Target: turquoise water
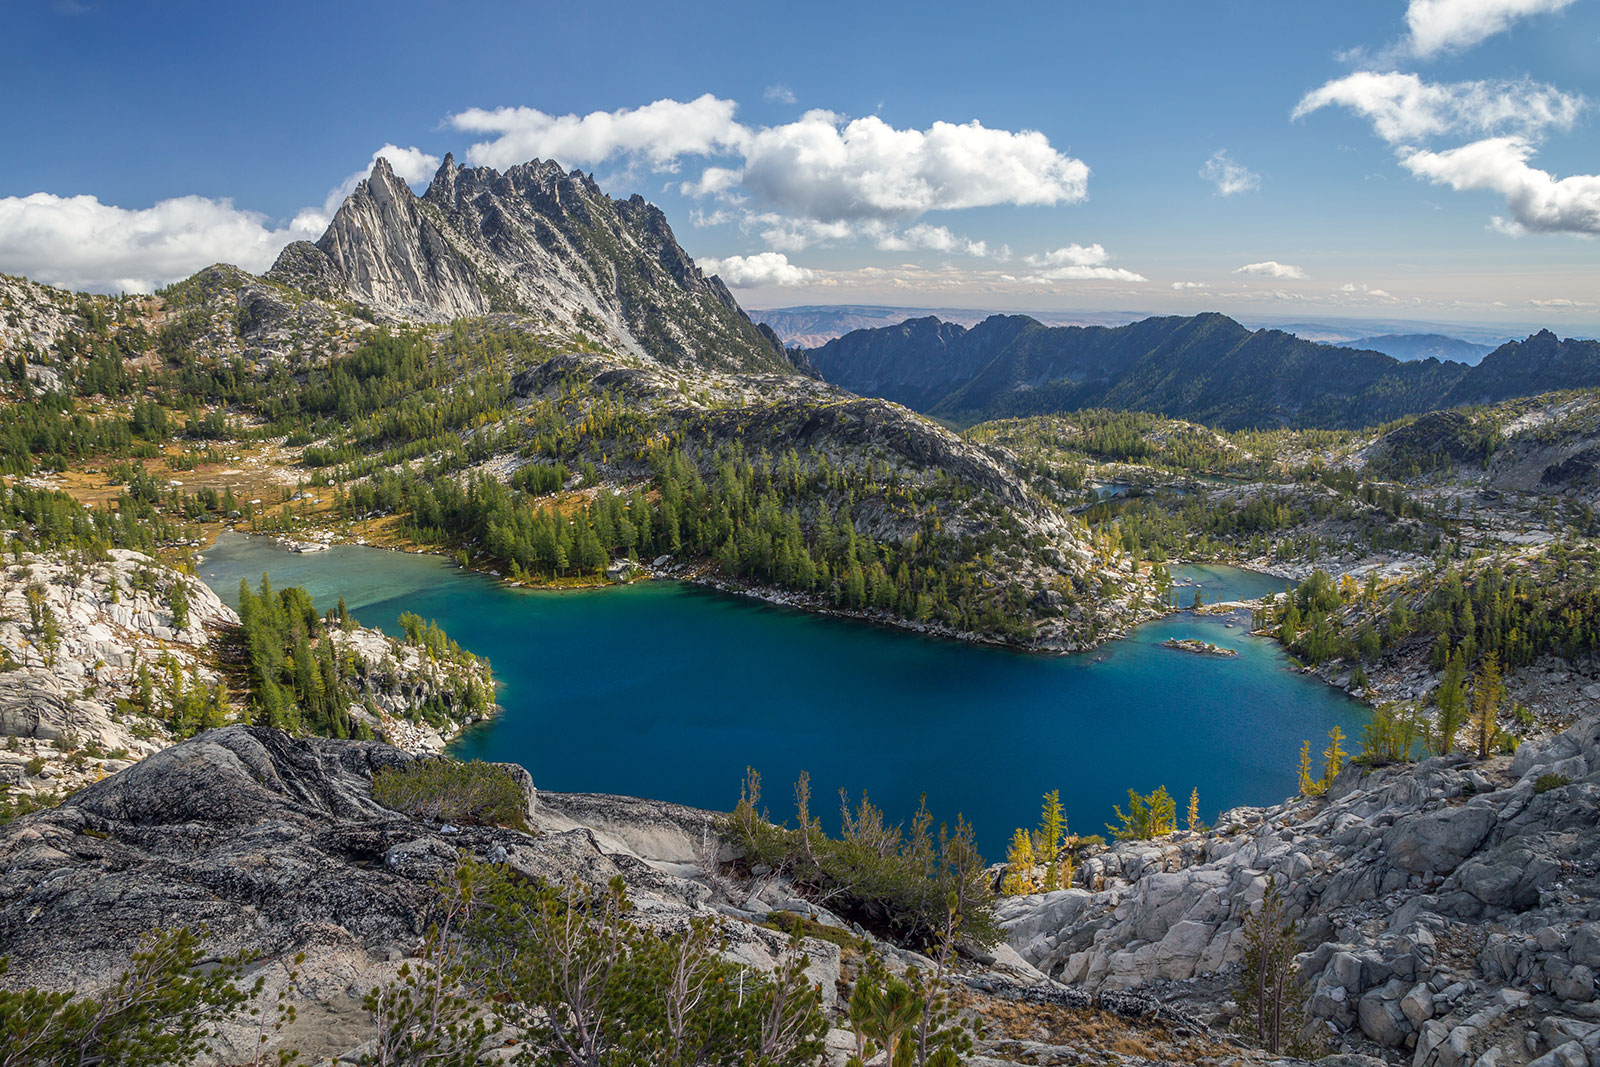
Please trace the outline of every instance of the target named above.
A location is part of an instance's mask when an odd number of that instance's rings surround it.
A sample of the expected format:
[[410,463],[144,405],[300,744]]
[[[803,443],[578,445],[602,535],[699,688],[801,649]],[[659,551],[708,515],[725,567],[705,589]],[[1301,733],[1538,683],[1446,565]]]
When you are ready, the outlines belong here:
[[1268,595],[1281,593],[1297,584],[1289,579],[1218,564],[1195,564],[1173,567],[1174,591],[1177,595],[1177,605],[1183,607],[1193,606],[1196,588],[1203,591],[1205,603],[1212,604],[1234,600],[1255,599]]
[[[317,554],[291,555],[263,539],[227,534],[206,557],[200,576],[232,602],[240,577],[306,587],[323,607],[342,593],[357,619],[392,632],[403,609],[435,619],[466,648],[492,659],[505,714],[457,742],[458,756],[521,762],[541,788],[639,795],[726,810],[735,802],[746,765],[761,771],[773,813],[786,815],[796,775],[810,771],[816,808],[835,826],[838,789],[865,790],[896,819],[911,814],[922,791],[939,819],[961,812],[976,824],[985,856],[1000,858],[1012,827],[1035,822],[1040,795],[1059,787],[1074,830],[1098,833],[1130,786],[1145,792],[1163,784],[1183,803],[1197,786],[1205,818],[1236,804],[1274,802],[1294,793],[1299,742],[1309,737],[1318,752],[1331,725],[1356,736],[1365,712],[1344,694],[1290,671],[1276,646],[1216,619],[1171,615],[1086,655],[1063,657],[1007,652],[810,615],[664,581],[585,592],[519,591],[436,558],[348,546]],[[1241,595],[1240,585],[1264,581],[1276,592],[1284,582],[1220,568],[1205,569],[1208,600]],[[1209,657],[1159,647],[1171,636],[1195,636],[1241,651],[1236,658]]]

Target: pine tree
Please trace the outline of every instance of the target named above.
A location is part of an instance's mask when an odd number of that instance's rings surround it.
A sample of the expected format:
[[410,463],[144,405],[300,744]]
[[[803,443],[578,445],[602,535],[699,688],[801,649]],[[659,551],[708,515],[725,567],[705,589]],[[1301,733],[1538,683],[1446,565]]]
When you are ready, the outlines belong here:
[[1032,893],[1034,889],[1032,873],[1036,864],[1032,844],[1032,838],[1028,831],[1018,828],[1014,833],[1007,855],[1007,867],[1002,886],[1002,892],[1009,895],[1022,895]]
[[1319,783],[1312,775],[1310,747],[1310,740],[1303,740],[1299,756],[1298,777],[1299,781],[1298,785],[1300,796],[1316,796],[1319,791]]
[[1293,969],[1293,961],[1299,950],[1297,924],[1288,919],[1285,904],[1274,878],[1269,878],[1261,904],[1243,925],[1243,972],[1236,998],[1243,1010],[1242,1027],[1268,1052],[1275,1055],[1292,1047],[1303,1020],[1303,988]]
[[1491,652],[1485,655],[1472,686],[1472,713],[1471,720],[1472,736],[1476,739],[1479,759],[1487,758],[1498,740],[1500,733],[1498,722],[1499,708],[1505,694],[1498,654]]
[[187,629],[190,623],[189,614],[189,599],[187,585],[181,578],[174,581],[169,591],[169,604],[172,615],[174,629],[181,630]]
[[1058,789],[1044,795],[1039,827],[1036,831],[1033,850],[1037,863],[1046,868],[1044,887],[1047,891],[1060,888],[1057,863],[1063,841],[1065,825]]
[[1465,670],[1461,655],[1455,654],[1449,657],[1439,685],[1433,696],[1438,710],[1436,728],[1436,750],[1439,755],[1448,754],[1454,747],[1456,734],[1465,722],[1467,707],[1464,681]]
[[1320,784],[1322,792],[1326,792],[1343,766],[1347,754],[1342,746],[1344,735],[1340,727],[1336,726],[1330,730],[1328,737],[1329,743],[1323,754],[1325,763],[1323,775]]
[[1196,786],[1192,791],[1189,800],[1187,815],[1187,829],[1192,833],[1202,833],[1206,828],[1200,819],[1198,789]]

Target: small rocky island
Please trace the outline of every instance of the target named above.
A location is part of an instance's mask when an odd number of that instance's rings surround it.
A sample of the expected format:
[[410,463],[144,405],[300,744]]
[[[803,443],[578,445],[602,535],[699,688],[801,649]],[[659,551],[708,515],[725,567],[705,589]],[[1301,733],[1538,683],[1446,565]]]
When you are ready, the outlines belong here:
[[1226,657],[1233,657],[1239,654],[1237,650],[1220,646],[1194,638],[1170,638],[1163,642],[1164,647],[1197,654]]

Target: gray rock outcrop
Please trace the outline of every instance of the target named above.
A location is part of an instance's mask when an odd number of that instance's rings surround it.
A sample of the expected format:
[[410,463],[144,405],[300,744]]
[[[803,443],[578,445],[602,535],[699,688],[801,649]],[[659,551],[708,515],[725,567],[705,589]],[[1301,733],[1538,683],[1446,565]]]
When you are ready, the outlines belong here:
[[[625,798],[551,796],[535,810],[533,785],[524,769],[510,764],[536,821],[551,821],[537,833],[425,822],[391,811],[372,799],[372,777],[379,770],[425,759],[382,743],[292,738],[280,731],[232,725],[168,748],[75,794],[58,806],[0,827],[0,956],[11,960],[5,984],[89,989],[115,979],[141,935],[158,927],[205,927],[216,953],[250,952],[272,995],[283,983],[284,961],[303,951],[301,1025],[290,1035],[307,1054],[339,1053],[362,1039],[360,996],[416,951],[436,908],[438,882],[465,854],[559,886],[575,881],[599,891],[618,876],[626,882],[637,920],[670,929],[694,916],[715,916],[709,886],[670,871],[690,868],[708,812]],[[786,935],[741,922],[728,930],[727,954],[752,966],[772,967],[785,951]],[[814,978],[832,995],[839,968],[839,946],[808,938]],[[663,859],[653,863],[616,842],[636,825]],[[248,1049],[255,1036],[252,1023],[224,1033],[236,1050]],[[598,830],[581,824],[591,814]]]
[[317,243],[295,242],[286,248],[267,277],[317,296],[355,300],[395,318],[439,322],[503,312],[542,319],[547,326],[576,336],[587,335],[623,354],[705,369],[796,372],[776,337],[750,321],[718,278],[705,276],[677,243],[661,211],[638,196],[618,201],[605,195],[591,177],[538,159],[501,171],[460,166],[448,155],[421,198],[380,158],[340,209]]
[[[1300,960],[1312,1017],[1331,1034],[1403,1055],[1420,1067],[1471,1065],[1496,1048],[1499,1064],[1521,1063],[1574,1042],[1600,1056],[1600,1006],[1595,982],[1600,956],[1600,718],[1586,718],[1556,737],[1524,744],[1514,757],[1479,762],[1457,755],[1368,772],[1354,766],[1341,774],[1325,798],[1225,813],[1212,833],[1119,844],[1084,863],[1081,874],[1091,886],[1000,902],[1009,942],[1029,963],[1062,980],[1094,989],[1143,989],[1209,998],[1213,1008],[1242,955],[1242,927],[1271,879],[1284,891],[1308,952]],[[1558,1041],[1536,1026],[1552,1018],[1568,1019],[1572,1036]]]

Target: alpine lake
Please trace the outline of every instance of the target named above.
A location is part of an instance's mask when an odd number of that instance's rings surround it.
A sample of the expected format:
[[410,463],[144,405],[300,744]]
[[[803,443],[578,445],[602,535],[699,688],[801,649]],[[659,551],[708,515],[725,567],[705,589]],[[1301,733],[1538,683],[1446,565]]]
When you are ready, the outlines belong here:
[[[839,789],[868,794],[895,821],[911,816],[923,794],[936,820],[954,822],[958,811],[974,824],[984,857],[1000,860],[1013,827],[1035,825],[1043,793],[1059,788],[1072,831],[1101,834],[1131,787],[1144,794],[1165,784],[1182,812],[1196,787],[1205,821],[1235,805],[1275,803],[1296,792],[1298,748],[1308,738],[1319,754],[1331,727],[1358,738],[1367,711],[1342,692],[1295,671],[1275,642],[1248,634],[1248,619],[1177,612],[1085,653],[1067,656],[1014,652],[806,613],[669,580],[563,592],[519,589],[437,557],[349,545],[296,554],[268,538],[227,533],[205,554],[198,575],[235,606],[240,580],[304,587],[325,612],[342,596],[358,621],[399,636],[398,617],[406,610],[435,621],[466,649],[491,660],[503,714],[463,735],[450,750],[458,757],[521,763],[540,789],[647,797],[724,811],[736,804],[747,766],[762,774],[765,804],[777,819],[792,814],[792,785],[803,770],[811,777],[814,810],[836,831]],[[1285,579],[1222,566],[1174,567],[1179,603],[1191,603],[1197,587],[1209,603],[1282,592]],[[1239,652],[1227,657],[1163,648],[1168,638],[1197,638]]]

